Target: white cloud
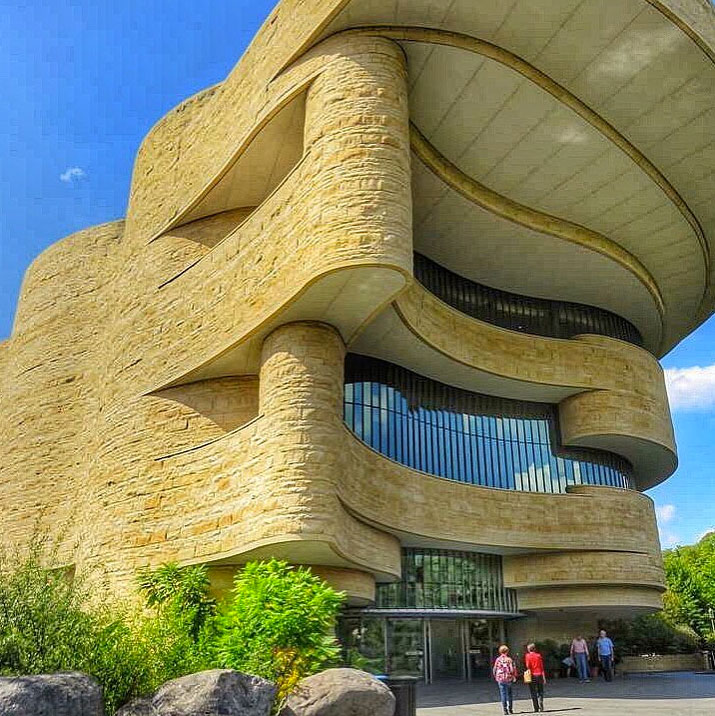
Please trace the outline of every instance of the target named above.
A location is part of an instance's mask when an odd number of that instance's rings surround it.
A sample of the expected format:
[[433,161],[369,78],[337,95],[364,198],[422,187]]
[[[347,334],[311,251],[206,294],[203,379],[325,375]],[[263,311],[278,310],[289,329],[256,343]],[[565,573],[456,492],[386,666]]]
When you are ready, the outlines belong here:
[[667,532],[661,532],[660,535],[661,546],[664,548],[671,548],[682,544],[682,541],[678,535],[672,532],[665,531]]
[[670,524],[674,519],[676,512],[676,507],[672,504],[659,505],[655,508],[661,545],[665,548],[670,548],[682,543],[680,536],[672,530]]
[[515,489],[520,490],[529,491],[533,490],[556,493],[562,491],[562,483],[574,484],[579,484],[582,482],[580,474],[580,466],[578,462],[574,462],[573,466],[574,478],[568,482],[565,476],[551,475],[551,466],[547,463],[537,466],[533,463],[530,463],[527,469],[514,475],[515,483]]
[[700,533],[696,538],[696,542],[698,542],[702,539],[709,534],[710,534],[715,532],[715,526],[712,526]]
[[86,172],[80,167],[69,167],[63,172],[59,176],[60,181],[67,183],[72,183],[85,177],[86,177]]
[[676,510],[675,506],[671,504],[666,504],[661,506],[656,507],[656,512],[659,523],[664,524],[670,522],[673,518],[675,514]]
[[705,366],[706,367],[695,366],[687,368],[670,368],[665,370],[666,385],[672,410],[693,411],[706,411],[715,408],[715,365]]

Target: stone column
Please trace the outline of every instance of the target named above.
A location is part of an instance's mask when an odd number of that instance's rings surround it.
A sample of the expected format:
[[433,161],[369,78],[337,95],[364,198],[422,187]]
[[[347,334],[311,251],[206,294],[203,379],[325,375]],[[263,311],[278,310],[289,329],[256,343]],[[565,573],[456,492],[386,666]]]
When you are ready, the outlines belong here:
[[333,577],[339,574],[352,576],[338,585],[354,600],[365,602],[372,598],[373,577],[370,570],[383,563],[386,553],[390,560],[399,559],[399,545],[395,539],[357,520],[347,512],[338,498],[336,486],[347,468],[345,442],[349,437],[342,423],[345,345],[336,330],[325,324],[314,322],[296,322],[279,327],[265,339],[262,352],[259,395],[260,409],[266,423],[266,439],[272,443],[269,451],[272,456],[271,480],[286,503],[291,503],[294,520],[292,541],[281,545],[280,554],[295,563],[331,568],[326,573]]
[[322,47],[327,59],[323,70],[310,85],[306,95],[304,145],[316,167],[316,180],[326,196],[315,209],[317,220],[310,228],[340,255],[341,251],[354,262],[356,254],[355,241],[358,236],[365,263],[398,267],[407,273],[412,271],[412,208],[407,70],[403,51],[396,43],[382,38],[353,36],[327,40]]
[[[259,389],[259,412],[267,416],[275,426],[280,424],[282,429],[297,432],[290,440],[291,444],[320,446],[331,452],[329,443],[334,440],[335,425],[340,423],[342,413],[345,346],[340,336],[333,327],[317,322],[298,322],[281,326],[266,338],[262,350]],[[319,456],[307,456],[311,461]]]
[[272,455],[271,480],[285,497],[295,502],[297,509],[295,516],[300,522],[302,533],[314,535],[333,535],[340,526],[336,523],[339,512],[333,484],[340,469],[341,446],[340,415],[342,400],[345,346],[337,331],[328,325],[315,322],[297,322],[279,327],[266,338],[262,350],[259,384],[259,410],[266,422],[266,438],[271,444],[268,452]]

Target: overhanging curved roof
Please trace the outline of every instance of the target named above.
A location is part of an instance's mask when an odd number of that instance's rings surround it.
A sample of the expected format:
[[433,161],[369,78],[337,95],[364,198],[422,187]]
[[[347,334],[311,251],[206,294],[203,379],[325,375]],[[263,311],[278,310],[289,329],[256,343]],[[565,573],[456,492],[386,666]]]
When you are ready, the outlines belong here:
[[442,263],[478,281],[531,294],[591,303],[613,310],[638,324],[652,350],[664,353],[713,311],[713,278],[711,257],[715,226],[715,14],[707,1],[595,0],[494,0],[486,4],[467,0],[349,0],[319,36],[348,31],[380,34],[402,43],[408,60],[414,160],[415,246]]
[[[206,196],[223,209],[233,209],[230,168],[244,162],[253,175],[281,165],[300,152],[299,140],[288,153],[281,142],[264,141],[279,154],[261,151],[262,165],[254,168],[248,147],[256,120],[266,111],[264,85],[279,91],[283,71],[313,46],[335,33],[361,33],[391,38],[405,50],[409,75],[415,248],[450,269],[481,283],[523,294],[567,300],[603,307],[632,321],[653,353],[663,355],[711,314],[715,305],[715,267],[712,258],[715,224],[715,9],[707,0],[293,0],[281,0],[235,69],[220,87],[185,102],[151,131],[140,152],[128,215],[128,235],[147,240],[178,224],[216,210]],[[176,132],[191,134],[179,153],[173,147]],[[231,110],[239,100],[247,109],[238,116]],[[283,122],[277,115],[261,132]]]

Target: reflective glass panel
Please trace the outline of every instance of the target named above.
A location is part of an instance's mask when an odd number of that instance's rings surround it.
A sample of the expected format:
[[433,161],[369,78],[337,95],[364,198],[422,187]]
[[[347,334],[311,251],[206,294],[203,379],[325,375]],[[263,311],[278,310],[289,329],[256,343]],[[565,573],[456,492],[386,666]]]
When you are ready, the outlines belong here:
[[380,608],[449,609],[479,610],[513,612],[517,611],[515,592],[503,586],[501,557],[498,555],[448,550],[418,549],[404,548],[402,560],[402,582],[378,584],[376,588],[376,606]]
[[565,448],[558,444],[556,405],[512,400],[469,392],[433,381],[398,366],[375,359],[354,354],[347,354],[344,412],[346,424],[358,437],[375,450],[414,469],[449,479],[489,487],[541,492],[565,492],[568,485],[587,484],[632,489],[631,467],[625,459],[605,451]]

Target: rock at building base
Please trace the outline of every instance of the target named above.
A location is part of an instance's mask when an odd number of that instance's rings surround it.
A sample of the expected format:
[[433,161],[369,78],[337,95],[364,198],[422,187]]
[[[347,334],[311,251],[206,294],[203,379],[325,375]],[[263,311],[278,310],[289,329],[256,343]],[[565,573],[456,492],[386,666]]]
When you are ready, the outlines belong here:
[[170,681],[162,685],[150,698],[134,700],[117,711],[117,716],[269,716],[276,692],[276,685],[259,677],[246,675],[232,670],[214,669],[193,674]]
[[101,688],[95,680],[85,674],[77,672],[0,678],[0,715],[5,716],[104,716]]
[[368,673],[353,669],[339,668],[324,671],[302,680],[294,693],[289,696],[280,716],[393,716],[395,705],[395,699],[389,688]]

